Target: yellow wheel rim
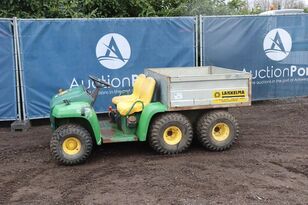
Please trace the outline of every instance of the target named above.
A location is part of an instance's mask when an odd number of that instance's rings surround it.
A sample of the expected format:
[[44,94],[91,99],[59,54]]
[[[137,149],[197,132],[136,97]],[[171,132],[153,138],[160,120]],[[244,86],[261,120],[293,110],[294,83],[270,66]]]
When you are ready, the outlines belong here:
[[75,137],[70,137],[66,139],[65,139],[62,145],[62,148],[64,152],[65,153],[69,155],[74,155],[80,152],[81,147],[81,143],[79,139]]
[[166,128],[163,135],[164,140],[167,144],[172,145],[178,144],[181,141],[182,137],[182,133],[180,129],[178,127],[174,126],[169,126],[171,127]]
[[214,139],[218,141],[222,141],[226,140],[229,136],[230,134],[230,130],[229,126],[225,123],[218,123],[213,127],[212,131],[212,135]]

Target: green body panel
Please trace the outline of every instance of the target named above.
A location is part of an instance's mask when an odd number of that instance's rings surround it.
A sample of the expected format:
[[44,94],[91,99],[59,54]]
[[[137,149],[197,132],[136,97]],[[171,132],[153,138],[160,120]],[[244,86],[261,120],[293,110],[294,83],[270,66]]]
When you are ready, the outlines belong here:
[[167,107],[163,104],[159,102],[153,102],[155,103],[150,103],[150,104],[144,107],[144,109],[141,114],[136,134],[138,137],[140,142],[141,141],[145,141],[150,123],[152,118],[155,114],[165,112],[167,111]]
[[65,90],[58,94],[53,97],[50,103],[50,108],[53,109],[53,107],[64,102],[64,100],[68,100],[70,102],[86,102],[89,104],[91,104],[93,102],[93,98],[86,92],[84,86],[79,86],[69,89]]
[[113,123],[112,123],[108,120],[104,120],[102,121],[101,122],[101,131],[102,135],[103,143],[110,143],[123,142],[138,141],[138,140],[137,136],[133,133],[132,132],[128,132],[126,133],[119,129],[117,124]]
[[[87,102],[71,102],[68,105],[64,103],[55,105],[52,109],[51,112],[51,122],[52,124],[56,122],[56,119],[78,118],[82,118],[87,120],[89,122],[90,126],[92,129],[97,144],[100,145],[101,143],[100,125],[96,114],[94,110],[91,105]],[[58,126],[54,124],[54,125],[51,126],[55,128]]]

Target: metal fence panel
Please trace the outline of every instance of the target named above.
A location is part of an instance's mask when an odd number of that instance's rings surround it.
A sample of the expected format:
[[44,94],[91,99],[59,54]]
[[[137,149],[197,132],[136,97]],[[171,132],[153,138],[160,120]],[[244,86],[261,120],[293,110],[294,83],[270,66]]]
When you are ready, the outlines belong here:
[[243,16],[205,17],[202,18],[203,22],[202,37],[203,40],[202,47],[203,54],[202,59],[205,65],[212,65],[248,71],[252,73],[253,79],[252,91],[254,100],[272,99],[299,96],[308,96],[308,15],[303,15],[269,16]]
[[52,96],[61,88],[73,87],[82,84],[87,88],[92,88],[93,86],[87,76],[90,74],[98,76],[111,83],[115,87],[102,90],[95,105],[96,112],[105,112],[111,103],[111,98],[124,90],[130,89],[137,74],[142,73],[145,68],[152,67],[195,66],[195,42],[194,38],[195,32],[195,17],[179,17],[177,18],[138,18],[116,19],[96,19],[88,20],[84,19],[66,20],[20,20],[19,24],[21,45],[22,65],[24,72],[26,107],[27,115],[30,119],[48,117],[49,113],[49,102]]

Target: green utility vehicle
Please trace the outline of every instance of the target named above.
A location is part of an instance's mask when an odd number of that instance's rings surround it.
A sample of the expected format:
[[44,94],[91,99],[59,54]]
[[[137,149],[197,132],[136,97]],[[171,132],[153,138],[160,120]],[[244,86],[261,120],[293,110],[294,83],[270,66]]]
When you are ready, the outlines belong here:
[[128,95],[117,96],[112,99],[112,103],[116,109],[109,107],[109,119],[99,120],[93,106],[101,88],[108,89],[110,84],[94,76],[89,76],[96,88],[91,91],[82,86],[69,89],[64,91],[60,90],[58,94],[53,97],[50,104],[50,119],[53,132],[50,144],[51,154],[60,164],[72,165],[84,162],[90,156],[94,143],[100,145],[108,143],[139,141],[147,141],[154,150],[162,154],[175,154],[185,151],[190,145],[195,135],[205,148],[215,151],[220,151],[229,149],[239,135],[239,127],[237,121],[228,111],[227,107],[247,106],[251,105],[251,77],[249,73],[212,66],[207,67],[146,69],[145,74],[140,74],[135,81],[132,94]]

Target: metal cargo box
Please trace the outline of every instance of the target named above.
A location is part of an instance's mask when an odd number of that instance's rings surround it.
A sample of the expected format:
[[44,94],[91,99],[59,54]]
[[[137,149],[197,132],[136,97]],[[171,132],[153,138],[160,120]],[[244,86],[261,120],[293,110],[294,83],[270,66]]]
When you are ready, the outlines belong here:
[[163,68],[150,68],[145,71],[145,74],[154,78],[157,84],[154,97],[154,101],[159,101],[167,106],[169,111],[176,110],[205,109],[227,107],[247,106],[251,105],[251,74],[246,72],[229,69],[213,66],[208,66],[204,67],[195,67]]

